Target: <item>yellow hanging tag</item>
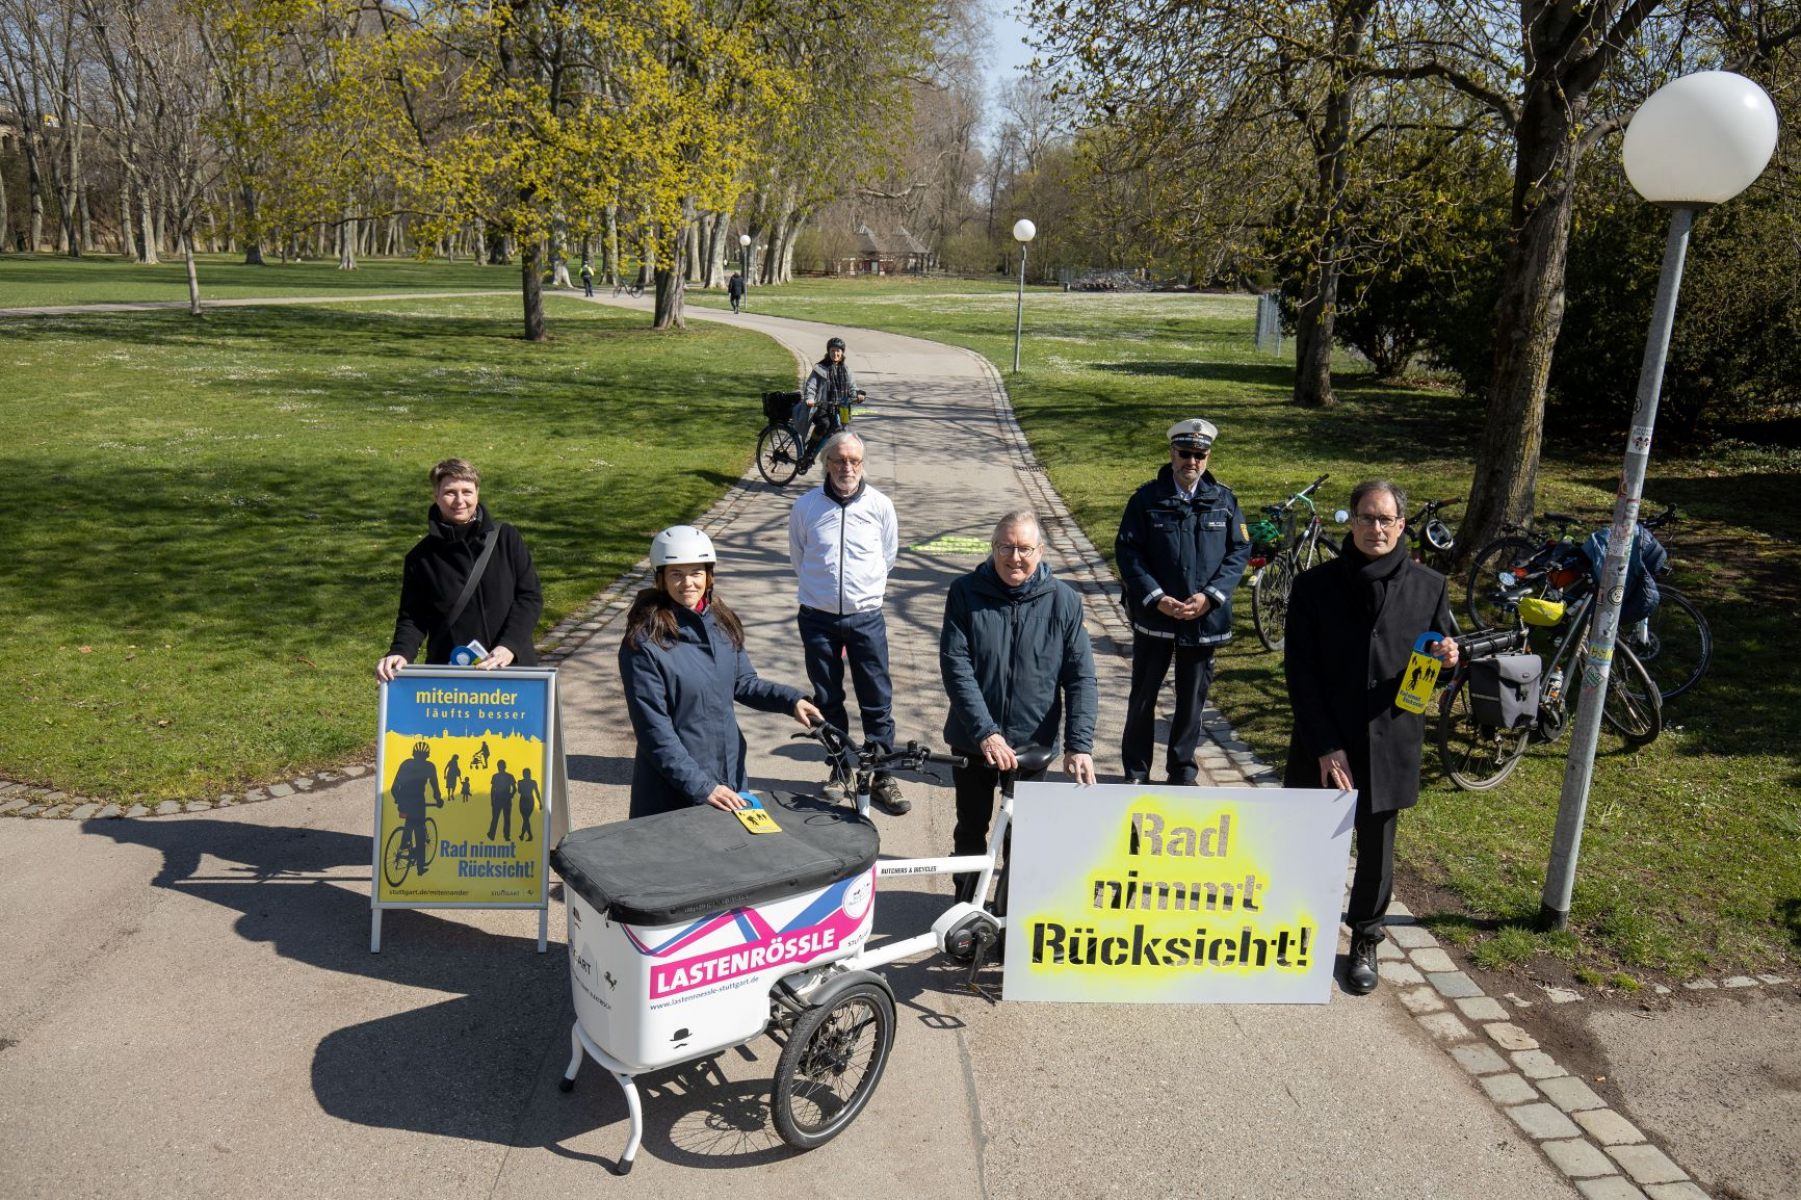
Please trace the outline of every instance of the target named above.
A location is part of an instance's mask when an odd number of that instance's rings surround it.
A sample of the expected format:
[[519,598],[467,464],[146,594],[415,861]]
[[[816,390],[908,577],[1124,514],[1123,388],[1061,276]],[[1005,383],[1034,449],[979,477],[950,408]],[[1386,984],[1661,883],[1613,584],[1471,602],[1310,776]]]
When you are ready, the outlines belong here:
[[1397,708],[1410,713],[1424,713],[1431,699],[1442,665],[1439,659],[1426,652],[1426,646],[1442,640],[1439,634],[1427,633],[1420,636],[1405,668],[1395,702]]
[[735,810],[734,814],[751,834],[762,834],[780,832],[780,828],[769,813],[755,796],[740,791],[739,795],[749,802],[749,807]]

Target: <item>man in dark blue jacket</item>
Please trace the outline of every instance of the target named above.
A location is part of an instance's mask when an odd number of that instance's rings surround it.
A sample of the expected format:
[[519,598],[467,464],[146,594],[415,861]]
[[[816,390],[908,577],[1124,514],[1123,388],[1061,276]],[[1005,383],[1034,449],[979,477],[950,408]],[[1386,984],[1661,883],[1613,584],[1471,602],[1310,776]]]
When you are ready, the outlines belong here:
[[1251,554],[1248,531],[1234,494],[1207,470],[1216,427],[1202,418],[1177,422],[1168,432],[1170,463],[1133,495],[1122,517],[1116,541],[1116,560],[1134,633],[1132,677],[1122,744],[1123,768],[1128,782],[1148,782],[1154,748],[1154,725],[1158,699],[1173,659],[1176,696],[1167,755],[1168,781],[1193,785],[1198,775],[1195,755],[1200,735],[1201,715],[1213,674],[1215,649],[1232,638],[1231,598]]
[[[953,834],[954,854],[973,855],[985,852],[1000,772],[1018,768],[1017,749],[1033,744],[1057,747],[1061,728],[1065,771],[1080,784],[1095,782],[1092,753],[1098,698],[1094,664],[1079,595],[1052,575],[1042,559],[1042,535],[1035,515],[1021,510],[1004,517],[993,534],[993,557],[950,585],[941,635],[940,668],[950,702],[944,740],[970,764],[953,770],[957,817]],[[959,876],[959,896],[972,889],[976,876]]]

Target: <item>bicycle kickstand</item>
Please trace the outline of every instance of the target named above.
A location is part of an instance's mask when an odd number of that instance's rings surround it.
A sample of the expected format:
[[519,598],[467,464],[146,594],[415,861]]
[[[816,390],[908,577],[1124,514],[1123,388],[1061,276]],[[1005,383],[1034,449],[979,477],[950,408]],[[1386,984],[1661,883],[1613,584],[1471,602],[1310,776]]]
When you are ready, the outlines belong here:
[[974,946],[966,986],[969,991],[983,998],[992,1004],[997,1002],[998,998],[991,990],[978,983],[978,975],[985,963],[987,953],[996,940],[995,934],[990,926],[984,922],[973,931]]

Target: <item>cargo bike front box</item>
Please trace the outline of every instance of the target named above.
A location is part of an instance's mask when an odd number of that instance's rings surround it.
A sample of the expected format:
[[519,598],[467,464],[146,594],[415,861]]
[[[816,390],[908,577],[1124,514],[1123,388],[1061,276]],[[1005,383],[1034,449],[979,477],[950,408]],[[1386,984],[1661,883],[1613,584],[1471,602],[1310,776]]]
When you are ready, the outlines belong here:
[[642,1114],[633,1075],[716,1054],[768,1032],[785,1047],[776,1074],[775,1122],[784,1139],[804,1148],[829,1140],[856,1116],[879,1080],[893,1032],[892,997],[880,976],[830,967],[864,949],[873,921],[878,836],[867,816],[811,798],[775,792],[764,801],[781,832],[754,835],[731,814],[701,807],[571,832],[552,853],[551,864],[565,882],[573,1001],[572,1056],[562,1087],[569,1091],[585,1054],[609,1069],[625,1092],[633,1129],[617,1172],[628,1172],[642,1137]]

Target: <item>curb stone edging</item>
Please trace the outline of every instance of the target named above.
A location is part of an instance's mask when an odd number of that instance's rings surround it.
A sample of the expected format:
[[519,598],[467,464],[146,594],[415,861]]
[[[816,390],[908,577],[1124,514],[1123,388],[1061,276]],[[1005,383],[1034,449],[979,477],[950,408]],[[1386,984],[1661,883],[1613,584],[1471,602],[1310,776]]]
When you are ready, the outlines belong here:
[[[1534,1144],[1557,1171],[1586,1197],[1603,1200],[1648,1200],[1643,1187],[1657,1187],[1657,1197],[1674,1185],[1704,1193],[1674,1161],[1543,1050],[1500,1001],[1488,996],[1398,899],[1391,904],[1388,921],[1393,935],[1381,948],[1383,974],[1417,1026],[1463,1068],[1491,1102]],[[1132,639],[1111,572],[1079,527],[1026,442],[998,370],[983,356],[968,351],[981,365],[993,391],[995,416],[1011,446],[1016,472],[1044,523],[1047,539],[1059,549],[1091,618],[1113,641],[1121,658]],[[1272,769],[1237,739],[1228,720],[1210,703],[1203,714],[1204,745],[1231,752],[1223,765],[1251,786],[1281,786]],[[1738,976],[1718,986],[1741,988],[1789,982],[1778,976]],[[1215,762],[1204,760],[1203,764],[1219,785],[1232,786]],[[1711,980],[1687,984],[1694,989],[1713,987]],[[1479,1026],[1478,1034],[1458,1014]]]

